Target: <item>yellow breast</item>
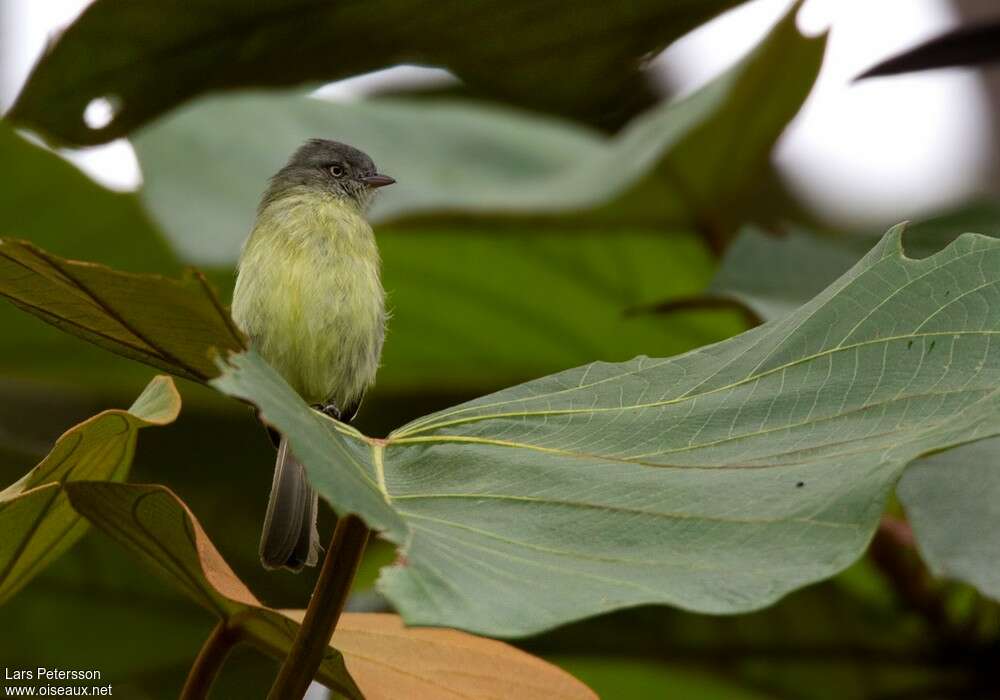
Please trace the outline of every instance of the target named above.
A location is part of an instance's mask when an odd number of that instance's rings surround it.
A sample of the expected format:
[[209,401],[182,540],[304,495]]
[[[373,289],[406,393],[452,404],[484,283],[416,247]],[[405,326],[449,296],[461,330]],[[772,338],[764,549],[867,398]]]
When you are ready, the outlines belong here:
[[304,190],[291,192],[262,208],[241,256],[232,307],[233,319],[250,338],[255,349],[311,404],[331,402],[342,409],[359,399],[376,374],[383,340],[385,320],[384,293],[380,279],[380,261],[372,229],[355,205],[323,194]]

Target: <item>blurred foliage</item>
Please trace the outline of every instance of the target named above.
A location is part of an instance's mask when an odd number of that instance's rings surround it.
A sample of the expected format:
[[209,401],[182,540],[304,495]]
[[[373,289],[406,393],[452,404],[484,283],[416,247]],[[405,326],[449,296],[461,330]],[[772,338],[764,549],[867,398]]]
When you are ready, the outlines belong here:
[[[899,497],[912,524],[922,555],[935,575],[966,582],[974,586],[985,596],[1000,602],[1000,571],[996,564],[1000,559],[1000,530],[996,526],[1000,513],[1000,440],[990,439],[927,457],[908,470],[898,487]],[[994,614],[994,620],[983,620],[995,632],[1000,631],[1000,616]]]
[[[12,111],[10,117],[59,139],[78,144],[102,143],[125,134],[194,95],[221,88],[288,85],[317,80],[328,81],[403,63],[445,66],[481,92],[527,106],[613,123],[643,100],[644,92],[639,70],[643,60],[693,28],[742,0],[688,0],[666,3],[650,0],[621,3],[581,0],[569,7],[553,0],[484,0],[474,3],[450,0],[430,6],[418,0],[370,0],[364,3],[264,0],[250,5],[234,0],[213,3],[211,12],[185,12],[181,3],[144,0],[124,5],[113,0],[95,1],[38,63]],[[119,107],[110,125],[90,130],[81,117],[94,98],[111,98]]]
[[[409,420],[514,383],[597,359],[619,362],[637,354],[667,356],[732,336],[745,327],[744,306],[765,319],[787,313],[838,277],[875,243],[873,235],[808,234],[787,223],[807,216],[776,184],[767,155],[813,85],[825,42],[799,36],[790,16],[746,59],[686,100],[660,104],[643,61],[668,43],[739,0],[615,3],[444,2],[436,5],[400,0],[334,4],[224,1],[197,13],[175,2],[97,0],[45,53],[10,117],[56,142],[99,143],[124,134],[134,137],[147,183],[139,195],[108,192],[55,155],[0,123],[0,237],[26,239],[52,256],[101,262],[118,270],[178,275],[183,263],[199,263],[223,300],[229,298],[234,260],[265,179],[306,136],[331,136],[362,146],[401,181],[375,211],[393,313],[382,373],[357,425],[368,435],[382,435]],[[606,698],[993,698],[1000,628],[999,608],[969,588],[931,580],[914,554],[912,538],[891,551],[907,565],[895,570],[882,553],[825,583],[746,616],[710,617],[664,608],[637,608],[585,620],[518,643],[559,663]],[[8,667],[100,668],[121,697],[174,698],[212,621],[173,589],[136,567],[125,551],[96,534],[85,537],[0,608],[0,655]],[[274,458],[268,440],[247,408],[193,382],[179,381],[186,410],[173,424],[142,433],[131,481],[163,483],[183,498],[248,587],[274,608],[304,606],[316,574],[274,575],[258,567],[256,545]],[[86,344],[4,303],[0,318],[0,485],[18,481],[65,429],[110,406],[126,405],[150,378],[149,370]],[[995,445],[988,441],[932,457],[907,472],[899,491],[932,571],[995,591]],[[449,97],[331,104],[303,96],[301,87],[404,61],[449,67],[464,81]],[[1000,236],[1000,206],[986,202],[912,228],[905,237],[908,254],[927,255],[964,230]],[[268,656],[240,646],[222,671],[215,697],[259,697],[278,668]],[[375,542],[363,562],[351,603],[353,609],[380,609],[386,604],[371,590],[378,572],[398,556],[387,542]],[[108,127],[91,130],[81,118],[91,99],[109,97],[115,112]],[[749,221],[791,233],[784,238],[734,232]],[[299,86],[296,93],[218,93],[225,88]],[[332,515],[324,506],[320,530],[330,530]]]

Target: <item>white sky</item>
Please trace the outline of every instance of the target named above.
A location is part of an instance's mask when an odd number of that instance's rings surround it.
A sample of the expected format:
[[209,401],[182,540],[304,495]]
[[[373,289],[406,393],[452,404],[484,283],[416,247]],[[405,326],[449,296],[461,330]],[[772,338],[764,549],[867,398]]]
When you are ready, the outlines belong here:
[[[919,217],[922,213],[959,201],[976,192],[993,150],[986,102],[973,72],[960,70],[937,71],[852,84],[851,79],[868,66],[955,23],[955,18],[946,0],[808,0],[799,19],[803,30],[814,33],[833,26],[827,58],[815,92],[779,144],[776,160],[799,196],[831,221],[847,225],[890,223]],[[686,94],[710,79],[751,48],[789,4],[791,0],[753,0],[676,42],[654,64],[668,82]],[[0,0],[4,36],[0,37],[0,107],[8,106],[48,36],[77,15],[88,0]],[[136,188],[141,180],[132,149],[124,139],[102,147],[66,155],[104,185],[120,189]],[[405,66],[337,83],[323,90],[331,96],[347,99],[367,93],[374,84],[448,80],[446,72]]]

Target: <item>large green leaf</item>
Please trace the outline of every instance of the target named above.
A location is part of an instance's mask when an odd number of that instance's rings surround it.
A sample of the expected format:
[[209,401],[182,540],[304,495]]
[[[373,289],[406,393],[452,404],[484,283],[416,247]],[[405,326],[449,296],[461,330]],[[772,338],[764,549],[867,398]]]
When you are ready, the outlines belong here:
[[404,548],[405,563],[384,571],[381,586],[409,622],[459,626],[498,635],[524,635],[595,613],[654,601],[717,614],[755,609],[802,585],[831,576],[851,563],[866,546],[891,487],[907,463],[925,453],[1000,432],[1000,354],[992,337],[1000,332],[1000,305],[989,303],[1000,284],[1000,242],[970,233],[929,259],[913,260],[903,256],[899,226],[833,285],[795,312],[730,340],[671,359],[639,358],[624,364],[596,363],[525,384],[412,422],[382,440],[370,440],[311,411],[255,354],[241,354],[213,384],[224,392],[255,402],[267,420],[287,435],[316,487],[337,512],[356,511]]
[[[555,667],[501,643],[450,630],[405,629],[395,615],[344,613],[317,674],[320,681],[347,697],[368,699],[429,696],[431,692],[473,698],[503,697],[589,699],[596,697],[583,685]],[[263,606],[229,568],[190,511],[172,492],[162,486],[77,482],[66,486],[73,507],[158,573],[242,634],[244,639],[268,654],[280,658],[288,653],[302,617],[302,611],[283,611]]]
[[0,294],[20,308],[61,329],[114,352],[189,379],[203,380],[216,372],[208,349],[235,349],[243,346],[243,338],[203,277],[197,273],[178,281],[156,275],[124,273],[99,265],[62,259],[23,241],[0,239]]
[[[996,505],[1000,487],[1000,440],[986,440],[975,444],[946,451],[921,460],[905,472],[896,490],[915,532],[920,552],[934,573],[972,584],[987,595],[1000,599],[1000,577],[996,564],[1000,551],[1000,513]],[[733,244],[711,286],[712,294],[740,301],[766,320],[778,318],[805,301],[849,267],[866,239],[858,237],[823,237],[801,231],[780,239],[749,230]],[[962,230],[980,230],[1000,238],[1000,210],[993,201],[967,206],[913,226],[905,235],[906,249],[916,256],[926,256],[938,250]],[[760,272],[766,264],[769,273],[761,276]]]
[[65,484],[78,480],[124,481],[131,467],[139,428],[170,423],[177,417],[181,400],[169,377],[158,377],[152,381],[128,410],[108,410],[74,427],[61,436],[47,456],[33,469],[0,493],[0,603],[5,602],[43,568],[74,544],[85,532],[86,524],[69,506],[64,490]]
[[[405,62],[445,66],[480,91],[533,106],[595,116],[625,110],[636,88],[639,63],[684,33],[740,0],[689,0],[667,3],[650,0],[630,3],[578,2],[570,8],[556,1],[492,0],[470,3],[451,0],[430,6],[419,0],[371,0],[365,3],[267,0],[249,5],[235,0],[214,3],[210,11],[191,12],[181,3],[144,0],[123,5],[113,0],[99,0],[91,5],[43,56],[11,111],[12,117],[63,140],[81,144],[100,143],[125,134],[189,98],[207,91],[246,86],[274,86],[333,80]],[[83,121],[84,110],[94,98],[111,97],[120,105],[116,117],[104,128],[90,129]]]
[[[198,101],[141,133],[135,141],[145,178],[144,199],[185,258],[197,263],[232,263],[250,228],[263,183],[307,137],[330,136],[362,147],[399,182],[377,201],[372,217],[381,222],[436,216],[433,229],[441,229],[443,216],[463,234],[470,218],[538,221],[563,231],[581,224],[614,232],[637,228],[693,228],[719,216],[717,201],[733,201],[755,183],[776,139],[807,97],[821,65],[826,39],[802,37],[795,26],[794,7],[751,54],[690,98],[658,106],[635,119],[619,136],[609,139],[576,126],[536,116],[456,102],[380,100],[350,104],[333,104],[301,95],[232,95]],[[389,257],[393,248],[383,229],[379,235]]]

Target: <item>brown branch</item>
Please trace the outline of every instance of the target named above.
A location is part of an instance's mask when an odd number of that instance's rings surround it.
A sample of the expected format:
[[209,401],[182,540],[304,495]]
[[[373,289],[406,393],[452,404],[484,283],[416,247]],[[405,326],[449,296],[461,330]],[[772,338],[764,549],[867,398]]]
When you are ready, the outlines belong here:
[[180,696],[180,700],[203,700],[207,698],[212,685],[232,648],[241,640],[241,633],[235,628],[229,626],[225,620],[221,619],[205,642],[189,672]]
[[934,589],[929,575],[913,552],[913,536],[908,523],[892,516],[884,515],[869,548],[869,556],[903,602],[924,618],[929,627],[937,633],[941,639],[948,640],[953,638],[955,634],[943,597]]
[[624,315],[628,317],[651,314],[667,314],[688,311],[717,310],[732,310],[742,314],[748,326],[753,327],[761,324],[762,320],[753,309],[734,298],[707,293],[699,295],[676,297],[662,301],[625,308]]
[[338,522],[304,618],[291,648],[268,695],[269,700],[297,700],[302,698],[319,669],[342,611],[370,533],[368,528],[361,519],[353,515],[344,515]]

